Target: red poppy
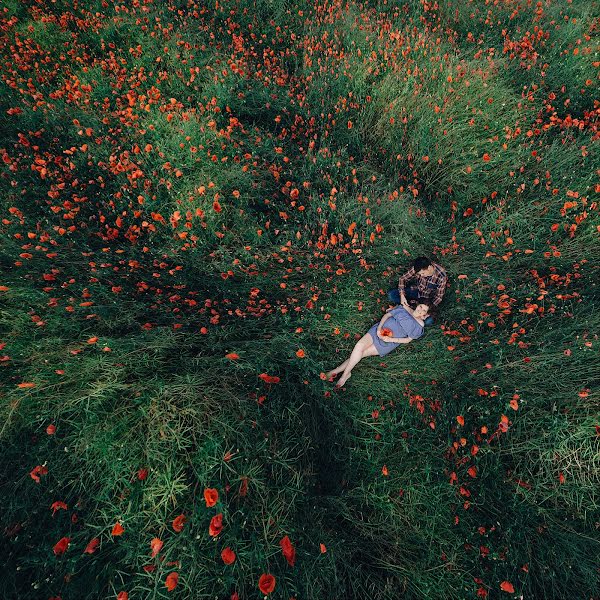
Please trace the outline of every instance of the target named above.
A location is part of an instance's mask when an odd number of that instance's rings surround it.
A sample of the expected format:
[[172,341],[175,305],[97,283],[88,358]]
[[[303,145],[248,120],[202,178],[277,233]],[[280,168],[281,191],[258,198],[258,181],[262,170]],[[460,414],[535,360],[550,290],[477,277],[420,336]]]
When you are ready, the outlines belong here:
[[283,554],[287,561],[289,565],[293,567],[295,563],[296,555],[295,549],[292,544],[290,539],[287,535],[281,539],[279,543],[282,549]]
[[186,517],[182,514],[181,514],[174,519],[172,523],[172,527],[174,531],[178,533],[181,532],[186,521]]
[[58,556],[64,554],[64,553],[67,549],[70,543],[71,538],[65,537],[63,537],[54,545],[53,550],[54,554]]
[[163,546],[163,541],[158,538],[153,538],[150,544],[152,553],[151,554],[152,559],[154,557],[159,553]]
[[34,467],[30,473],[31,478],[37,483],[40,483],[40,475],[46,475],[48,472],[48,468],[42,465],[36,465],[38,466]]
[[67,510],[67,506],[64,502],[60,501],[57,501],[52,504],[50,508],[53,510],[52,517],[56,512],[56,511],[60,509]]
[[226,565],[231,565],[236,559],[236,554],[228,547],[221,552],[221,557],[223,561]]
[[281,379],[277,376],[271,376],[265,373],[259,374],[259,378],[266,382],[267,383],[279,383]]
[[120,591],[117,596],[117,600],[128,600],[129,596],[128,597],[128,592],[124,591]]
[[172,591],[177,586],[178,582],[178,574],[177,572],[173,572],[166,576],[165,585],[168,591]]
[[214,537],[218,536],[221,533],[223,525],[222,523],[223,517],[222,513],[219,513],[212,518],[209,527],[209,534]]
[[211,507],[215,505],[218,501],[219,495],[217,490],[213,488],[208,488],[204,490],[204,497],[207,507]]
[[84,551],[84,553],[92,554],[96,551],[100,543],[98,538],[93,538],[87,545]]
[[121,524],[117,522],[113,527],[112,530],[112,535],[115,536],[119,536],[123,534],[125,530],[124,529],[121,525]]
[[500,585],[501,590],[508,593],[514,593],[514,587],[511,583],[507,581],[503,581]]
[[269,574],[262,574],[259,579],[258,586],[260,590],[263,594],[269,594],[274,591],[276,582],[275,577]]

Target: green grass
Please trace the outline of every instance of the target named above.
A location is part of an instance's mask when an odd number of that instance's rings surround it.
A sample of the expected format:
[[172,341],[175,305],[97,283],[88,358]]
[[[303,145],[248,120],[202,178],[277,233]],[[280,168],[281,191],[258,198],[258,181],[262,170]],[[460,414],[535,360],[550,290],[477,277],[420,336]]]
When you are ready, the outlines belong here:
[[[599,502],[598,301],[598,148],[594,117],[597,29],[588,3],[528,5],[439,2],[326,4],[237,1],[208,7],[186,2],[78,6],[64,0],[27,6],[12,2],[2,14],[0,121],[0,264],[4,273],[0,290],[0,499],[3,598],[114,599],[122,591],[131,598],[264,598],[257,585],[263,572],[277,577],[272,598],[332,599],[592,598],[600,584],[597,571]],[[418,341],[359,363],[342,391],[320,377],[345,359],[358,338],[389,308],[386,293],[418,255],[430,255],[447,269],[451,281],[436,324]],[[522,57],[512,46],[536,28],[545,32]],[[296,551],[295,566],[289,566],[278,543],[288,534]],[[209,534],[209,522],[221,512],[224,530],[215,538]],[[57,557],[52,548],[63,537],[71,538],[67,552]],[[233,565],[224,565],[220,552],[228,546],[237,554]],[[206,488],[218,489],[217,506],[205,506]],[[180,575],[173,592],[164,585],[171,571]],[[164,543],[157,557],[150,557],[153,537]],[[180,533],[171,524],[179,514],[187,518]],[[30,474],[36,466],[46,467],[38,484]],[[94,537],[100,545],[92,554],[83,551]]]

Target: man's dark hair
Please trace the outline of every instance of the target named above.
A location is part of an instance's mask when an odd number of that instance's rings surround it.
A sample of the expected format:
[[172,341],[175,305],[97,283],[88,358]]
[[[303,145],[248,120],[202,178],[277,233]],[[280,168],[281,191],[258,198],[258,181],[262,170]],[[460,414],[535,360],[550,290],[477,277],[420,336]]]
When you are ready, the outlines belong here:
[[426,257],[419,257],[414,260],[414,264],[413,265],[416,272],[418,272],[421,270],[426,269],[432,264],[430,260]]

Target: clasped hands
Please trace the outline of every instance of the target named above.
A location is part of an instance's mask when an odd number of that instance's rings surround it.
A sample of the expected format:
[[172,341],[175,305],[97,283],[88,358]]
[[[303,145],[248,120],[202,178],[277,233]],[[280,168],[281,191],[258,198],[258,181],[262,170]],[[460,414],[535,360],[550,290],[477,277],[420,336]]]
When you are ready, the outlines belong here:
[[389,335],[387,335],[392,333],[392,331],[384,327],[382,327],[382,323],[380,320],[380,323],[376,331],[378,336],[381,341],[388,342],[394,342],[394,340],[393,336]]
[[[384,331],[391,331],[382,326],[382,323],[387,319],[384,317],[380,323],[377,329],[377,334],[380,340],[387,342],[394,343],[396,339],[392,336],[383,334]],[[412,312],[404,294],[405,293],[400,293],[400,302],[403,307],[408,310],[412,313]]]
[[393,340],[394,339],[390,336],[386,335],[382,335],[381,330],[382,329],[377,329],[377,334],[380,340],[386,342],[390,342],[390,344]]
[[408,310],[410,310],[410,306],[404,294],[405,293],[401,293],[400,302],[403,307]]

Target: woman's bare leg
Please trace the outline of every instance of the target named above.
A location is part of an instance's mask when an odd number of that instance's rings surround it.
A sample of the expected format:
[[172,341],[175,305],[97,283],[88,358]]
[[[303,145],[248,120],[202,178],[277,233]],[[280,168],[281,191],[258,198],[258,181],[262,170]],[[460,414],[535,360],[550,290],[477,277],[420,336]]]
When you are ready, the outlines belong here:
[[347,362],[342,375],[337,384],[338,387],[343,386],[346,381],[350,378],[352,370],[364,356],[368,356],[376,354],[378,353],[373,343],[373,339],[369,333],[367,333],[356,344]]
[[329,380],[336,375],[344,370],[347,365],[349,361],[349,359],[347,359],[337,367],[330,371],[326,374],[327,379]]
[[363,358],[367,356],[375,356],[379,354],[374,344],[371,344],[371,345],[367,347],[363,353]]
[[[332,376],[334,377],[338,374],[344,371],[349,362],[350,359],[347,359],[337,367],[327,373],[327,379],[331,381]],[[364,358],[367,356],[372,356],[379,355],[373,343],[371,345],[365,348],[361,357]]]
[[[351,359],[347,359],[337,367],[327,372],[326,376],[327,380],[332,381],[335,376],[340,373],[344,371],[350,360]],[[363,351],[362,358],[368,356],[372,356],[379,355],[372,341],[371,344],[365,347]],[[366,334],[370,336],[371,338],[370,334]]]

